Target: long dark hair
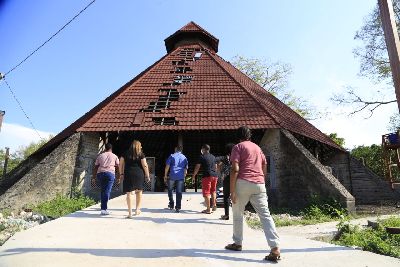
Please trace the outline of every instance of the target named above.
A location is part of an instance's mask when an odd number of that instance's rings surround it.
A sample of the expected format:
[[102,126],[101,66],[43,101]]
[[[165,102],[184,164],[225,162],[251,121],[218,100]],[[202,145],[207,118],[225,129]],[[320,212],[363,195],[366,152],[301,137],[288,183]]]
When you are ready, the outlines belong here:
[[235,145],[236,144],[230,143],[229,143],[225,145],[225,154],[229,156],[230,155],[232,150]]
[[140,141],[136,140],[135,139],[132,143],[132,144],[129,149],[129,153],[128,153],[130,158],[135,159],[143,156],[142,146]]

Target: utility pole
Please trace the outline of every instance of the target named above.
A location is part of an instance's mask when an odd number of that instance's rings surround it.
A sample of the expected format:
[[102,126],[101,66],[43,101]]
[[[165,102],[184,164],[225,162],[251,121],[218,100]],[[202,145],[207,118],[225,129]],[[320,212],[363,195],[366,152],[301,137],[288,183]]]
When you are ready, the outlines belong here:
[[1,129],[3,118],[5,114],[5,111],[0,110],[0,132],[1,130]]
[[6,147],[5,159],[4,163],[3,172],[3,178],[4,180],[7,172],[7,168],[9,157],[9,149],[10,148]]
[[392,74],[398,106],[399,111],[400,113],[400,51],[400,46],[399,37],[397,29],[394,15],[393,6],[392,0],[378,0],[378,2],[384,35],[389,57]]
[[[0,132],[1,130],[2,123],[3,119],[4,114],[5,116],[5,111],[0,110]],[[0,72],[0,82],[5,76],[4,74]]]

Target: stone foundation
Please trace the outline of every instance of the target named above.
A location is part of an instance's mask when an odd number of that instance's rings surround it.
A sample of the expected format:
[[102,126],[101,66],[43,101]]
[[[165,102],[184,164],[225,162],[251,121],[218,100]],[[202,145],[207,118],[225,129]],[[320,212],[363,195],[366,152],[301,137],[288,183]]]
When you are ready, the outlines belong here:
[[71,192],[75,163],[78,153],[78,149],[80,141],[80,134],[76,133],[68,138],[38,163],[31,167],[29,171],[27,171],[25,175],[16,182],[4,193],[0,197],[0,209],[18,210],[28,206],[36,205],[41,202],[49,200],[53,198],[58,194],[68,195]]
[[266,130],[265,135],[261,142],[261,146],[266,148],[273,158],[276,181],[276,196],[274,196],[276,202],[279,207],[301,208],[307,205],[312,194],[316,194],[326,197],[331,197],[337,200],[351,211],[355,210],[355,202],[354,198],[342,184],[330,173],[329,169],[324,166],[288,131],[276,129]]

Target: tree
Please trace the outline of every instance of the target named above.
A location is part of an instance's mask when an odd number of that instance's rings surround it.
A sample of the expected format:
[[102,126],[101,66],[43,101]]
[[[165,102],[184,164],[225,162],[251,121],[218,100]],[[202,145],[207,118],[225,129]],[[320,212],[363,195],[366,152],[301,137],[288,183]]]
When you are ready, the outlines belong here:
[[232,60],[232,64],[241,71],[266,90],[279,99],[303,117],[310,120],[315,119],[321,116],[321,114],[303,98],[295,96],[293,91],[288,90],[289,78],[292,73],[292,68],[289,64],[280,62],[268,62],[267,60],[263,60],[251,58],[246,58],[242,56],[235,56]]
[[[359,31],[357,31],[354,38],[362,42],[363,46],[354,49],[354,55],[360,59],[360,74],[364,76],[379,82],[391,80],[391,70],[385,40],[384,33],[382,27],[378,5],[376,5],[372,12],[366,17],[364,24]],[[393,7],[397,28],[399,31],[400,5],[400,0],[393,0]]]
[[400,114],[395,114],[390,117],[390,119],[388,129],[389,131],[394,132],[398,131],[400,128]]
[[345,139],[340,137],[338,137],[337,133],[332,133],[328,135],[335,143],[341,147],[344,147],[345,143]]
[[[7,169],[7,173],[14,169],[16,167],[24,160],[27,158],[41,147],[46,143],[53,137],[51,136],[47,137],[49,138],[44,138],[37,142],[31,142],[29,145],[25,146],[20,146],[18,150],[13,153],[10,154],[9,157]],[[5,151],[4,149],[0,149],[0,177],[3,173],[4,164],[5,158]]]
[[[372,12],[366,17],[363,25],[359,31],[357,31],[354,38],[362,43],[362,45],[354,49],[354,56],[360,59],[360,75],[368,78],[377,83],[381,84],[382,88],[376,96],[362,97],[355,88],[349,86],[344,94],[334,95],[331,99],[339,105],[353,106],[353,111],[349,114],[361,113],[359,112],[368,111],[371,117],[375,110],[381,106],[397,102],[394,95],[390,64],[389,60],[383,31],[380,16],[378,5],[376,5]],[[398,31],[400,28],[400,0],[393,0],[393,7]]]
[[382,177],[384,176],[384,171],[382,155],[382,149],[380,145],[372,144],[374,145],[368,146],[358,146],[351,150],[351,155],[356,158],[363,162],[364,164],[376,174]]

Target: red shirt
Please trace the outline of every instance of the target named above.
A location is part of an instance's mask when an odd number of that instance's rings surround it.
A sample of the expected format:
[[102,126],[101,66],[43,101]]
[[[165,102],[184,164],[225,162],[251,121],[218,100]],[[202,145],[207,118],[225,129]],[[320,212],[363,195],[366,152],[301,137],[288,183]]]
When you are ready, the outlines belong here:
[[233,163],[236,162],[239,164],[239,168],[238,179],[242,179],[254,183],[260,184],[264,184],[265,182],[264,174],[262,169],[262,165],[266,164],[266,160],[265,156],[259,146],[254,143],[250,141],[243,141],[233,147],[230,157],[230,161]]

